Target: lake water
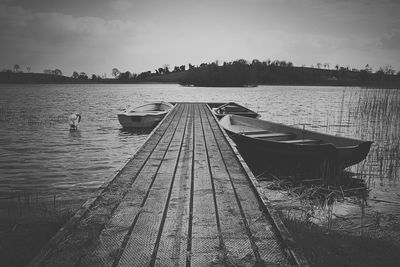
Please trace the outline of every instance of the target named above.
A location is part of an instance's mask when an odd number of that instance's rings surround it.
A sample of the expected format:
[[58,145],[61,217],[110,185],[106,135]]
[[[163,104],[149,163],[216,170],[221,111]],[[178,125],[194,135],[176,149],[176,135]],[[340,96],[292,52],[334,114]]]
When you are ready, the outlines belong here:
[[[379,118],[390,117],[385,128],[369,110],[360,108],[360,101],[366,93],[374,93],[378,90],[367,90],[359,88],[294,86],[261,86],[253,88],[196,88],[162,84],[144,85],[0,85],[0,198],[6,198],[16,192],[29,192],[61,196],[72,199],[84,199],[106,180],[113,176],[127,158],[131,156],[146,139],[148,132],[131,133],[123,131],[117,119],[116,113],[128,106],[134,106],[149,101],[161,100],[165,101],[218,102],[234,101],[260,113],[263,119],[294,125],[305,124],[305,127],[316,131],[375,141],[367,160],[358,166],[352,167],[353,171],[362,172],[371,185],[370,199],[382,199],[387,202],[372,201],[370,205],[380,211],[388,211],[399,215],[399,207],[400,191],[397,185],[399,177],[399,114],[392,114],[400,101],[400,90],[385,91],[390,93],[390,100],[385,107],[371,112],[380,112]],[[82,119],[77,132],[69,132],[68,115],[76,112],[82,113]],[[392,133],[389,141],[387,134],[380,133],[389,129]],[[391,105],[397,105],[394,110]]]

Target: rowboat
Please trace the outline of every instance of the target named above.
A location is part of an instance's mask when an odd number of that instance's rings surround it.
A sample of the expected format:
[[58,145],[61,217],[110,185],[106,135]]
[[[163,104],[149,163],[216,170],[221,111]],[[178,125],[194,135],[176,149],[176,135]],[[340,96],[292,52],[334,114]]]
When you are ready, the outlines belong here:
[[218,107],[212,109],[217,118],[219,119],[226,115],[230,114],[244,116],[246,117],[257,118],[261,116],[257,113],[238,104],[233,102],[229,102],[222,105]]
[[329,135],[263,120],[233,115],[227,115],[220,120],[220,124],[235,142],[240,150],[254,158],[260,159],[271,164],[280,164],[289,168],[295,167],[305,169],[313,167],[318,168],[325,164],[336,170],[345,168],[358,163],[365,159],[370,149],[372,142],[336,136]]
[[151,103],[145,104],[123,112],[117,114],[120,124],[125,128],[149,128],[153,127],[158,124],[169,111],[173,108],[172,104],[165,102],[153,102]]

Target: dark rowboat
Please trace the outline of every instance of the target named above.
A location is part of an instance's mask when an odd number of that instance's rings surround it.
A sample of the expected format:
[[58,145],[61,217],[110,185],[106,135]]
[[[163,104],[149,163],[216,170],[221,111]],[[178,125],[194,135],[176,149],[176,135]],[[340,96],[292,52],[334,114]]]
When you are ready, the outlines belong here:
[[261,116],[257,113],[238,104],[233,102],[229,102],[222,105],[213,109],[214,114],[215,114],[218,119],[222,118],[223,116],[231,114],[236,115],[254,118],[257,118]]
[[232,115],[227,115],[220,120],[221,125],[237,144],[240,150],[257,158],[261,158],[268,162],[273,163],[280,162],[285,166],[294,167],[316,167],[328,163],[336,169],[342,169],[360,162],[366,157],[370,149],[372,142],[359,140],[348,138],[329,135],[301,129],[267,121],[256,119]]

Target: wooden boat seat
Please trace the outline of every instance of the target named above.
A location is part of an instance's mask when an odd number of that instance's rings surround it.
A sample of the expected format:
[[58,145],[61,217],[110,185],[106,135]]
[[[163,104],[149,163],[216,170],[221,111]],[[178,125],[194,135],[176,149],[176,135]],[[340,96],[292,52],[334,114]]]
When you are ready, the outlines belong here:
[[292,138],[296,135],[292,134],[284,133],[276,133],[266,132],[268,133],[251,134],[250,136],[254,138],[261,138],[265,139],[266,138],[270,139],[281,138]]
[[244,131],[243,134],[248,135],[263,134],[267,134],[272,132],[265,130],[259,130],[257,131]]
[[295,140],[290,140],[280,141],[284,143],[299,144],[318,144],[322,142],[321,140],[305,139],[293,139]]

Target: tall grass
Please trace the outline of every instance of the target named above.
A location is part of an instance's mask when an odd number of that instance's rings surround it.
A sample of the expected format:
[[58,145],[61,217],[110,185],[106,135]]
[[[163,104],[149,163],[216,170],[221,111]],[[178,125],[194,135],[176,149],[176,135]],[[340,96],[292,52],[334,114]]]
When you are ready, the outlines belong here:
[[80,204],[81,200],[67,201],[56,195],[43,194],[37,193],[15,192],[0,200],[0,266],[23,266],[27,264],[34,255],[38,253],[40,249],[60,228],[69,218]]
[[[317,100],[308,100],[313,110],[306,116],[287,118],[283,123],[295,125],[306,124],[306,128],[335,135],[339,135],[374,142],[366,159],[360,163],[347,169],[352,177],[359,181],[364,181],[364,188],[357,182],[352,189],[340,186],[329,186],[324,183],[324,179],[316,179],[317,184],[304,182],[285,186],[281,185],[284,177],[279,177],[279,185],[275,182],[272,187],[283,189],[292,199],[286,202],[288,207],[279,206],[284,210],[283,216],[291,220],[297,219],[302,222],[316,223],[329,231],[334,230],[345,230],[355,234],[364,235],[382,235],[391,236],[391,231],[383,233],[382,226],[386,225],[396,228],[400,223],[400,193],[396,186],[400,178],[400,90],[390,89],[375,89],[345,88],[339,97],[326,100],[322,106]],[[351,210],[344,217],[336,212],[347,208],[351,205]],[[293,198],[301,205],[293,210]]]
[[400,168],[400,90],[378,89],[365,89],[357,92],[357,101],[356,105],[352,106],[349,113],[353,120],[355,133],[358,137],[375,141],[366,160],[352,169],[359,173],[364,173],[366,179],[379,179],[381,186],[385,183],[395,183],[399,180]]

